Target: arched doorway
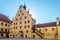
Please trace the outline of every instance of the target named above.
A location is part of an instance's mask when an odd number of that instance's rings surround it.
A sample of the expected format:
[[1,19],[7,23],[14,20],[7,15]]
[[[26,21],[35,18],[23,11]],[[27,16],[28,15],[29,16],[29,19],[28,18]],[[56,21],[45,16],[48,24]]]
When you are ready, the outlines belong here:
[[9,36],[10,35],[6,34],[6,38],[9,38]]
[[19,31],[18,36],[19,34],[19,38],[23,38],[23,31]]

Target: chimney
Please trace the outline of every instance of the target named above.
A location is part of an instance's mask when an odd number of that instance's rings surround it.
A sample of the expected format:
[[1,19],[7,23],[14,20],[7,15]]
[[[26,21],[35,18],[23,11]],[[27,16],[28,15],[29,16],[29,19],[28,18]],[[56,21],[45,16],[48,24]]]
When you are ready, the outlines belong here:
[[56,25],[59,25],[59,21],[60,21],[58,16],[56,19]]

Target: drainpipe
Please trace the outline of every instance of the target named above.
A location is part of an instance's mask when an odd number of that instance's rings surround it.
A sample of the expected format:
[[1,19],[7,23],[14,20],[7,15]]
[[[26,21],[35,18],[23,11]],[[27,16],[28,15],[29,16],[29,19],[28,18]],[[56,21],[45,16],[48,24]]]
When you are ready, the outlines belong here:
[[43,39],[44,37],[44,26],[43,28]]

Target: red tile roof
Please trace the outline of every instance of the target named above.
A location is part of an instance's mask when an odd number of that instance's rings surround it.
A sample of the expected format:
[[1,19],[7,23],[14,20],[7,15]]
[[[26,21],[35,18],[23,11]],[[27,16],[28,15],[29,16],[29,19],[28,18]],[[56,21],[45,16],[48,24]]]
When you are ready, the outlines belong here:
[[50,22],[50,23],[38,24],[32,26],[35,27],[39,27],[37,28],[41,27],[45,27],[56,26],[56,22]]
[[0,14],[0,21],[7,22],[7,23],[11,23],[11,20],[8,19],[8,17],[2,14]]

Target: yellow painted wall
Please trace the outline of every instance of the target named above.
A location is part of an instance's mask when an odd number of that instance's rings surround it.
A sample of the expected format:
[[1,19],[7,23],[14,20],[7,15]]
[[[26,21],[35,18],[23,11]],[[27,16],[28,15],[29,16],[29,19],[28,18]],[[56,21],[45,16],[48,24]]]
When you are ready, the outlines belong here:
[[[44,37],[42,38],[48,38],[55,39],[56,34],[55,36],[56,32],[56,27],[58,27],[58,39],[60,39],[60,26],[52,26],[50,27],[44,27],[36,28],[37,30],[43,33],[44,33]],[[38,36],[37,38],[37,35],[35,35],[37,39],[38,38],[40,37]],[[54,30],[51,29],[54,28]],[[40,28],[41,30],[42,31],[39,30]],[[44,30],[47,29],[47,31]],[[34,33],[33,34],[34,36]]]
[[[6,22],[0,21],[0,28],[0,32],[9,32],[9,30],[10,24]],[[3,34],[3,37],[6,37],[6,34],[10,35],[8,33],[4,33],[0,33],[0,36],[1,38],[1,34]],[[3,31],[1,31],[1,29],[2,27]],[[2,26],[1,24],[2,22],[3,24]],[[7,24],[7,26],[4,25]],[[4,30],[7,29],[7,31]]]
[[[14,19],[13,20],[11,27],[12,28],[11,32],[13,32],[9,34],[13,36],[14,34],[15,38],[16,38],[20,37],[19,32],[22,31],[23,33],[24,39],[27,34],[27,38],[31,38],[31,34],[32,22],[32,15],[26,12],[24,8],[20,8],[17,13]],[[14,25],[14,23],[17,23],[17,25]],[[17,29],[14,29],[14,27],[17,27]],[[25,20],[25,15],[27,18]],[[28,33],[25,31],[28,30]],[[30,22],[28,23],[28,19]],[[28,25],[30,26],[28,29]],[[20,15],[20,16],[17,15],[21,14]],[[22,19],[20,19],[21,16]],[[27,21],[26,22],[26,23],[23,22]],[[19,23],[22,22],[22,24]],[[26,29],[25,27],[26,24]],[[21,28],[19,27],[22,26]],[[21,10],[22,12],[20,12]],[[22,14],[23,13],[23,16]],[[17,20],[16,21],[16,19],[17,19]],[[17,35],[17,36],[16,37],[16,35]]]

